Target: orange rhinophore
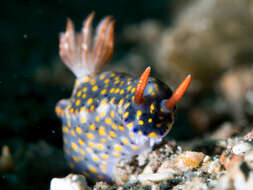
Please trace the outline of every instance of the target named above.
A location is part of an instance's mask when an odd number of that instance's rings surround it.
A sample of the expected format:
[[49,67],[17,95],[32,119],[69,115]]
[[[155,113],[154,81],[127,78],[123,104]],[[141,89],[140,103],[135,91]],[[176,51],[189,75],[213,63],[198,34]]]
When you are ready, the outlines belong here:
[[136,104],[140,104],[144,101],[143,94],[147,84],[151,69],[150,67],[147,67],[145,71],[142,74],[138,82],[136,91],[135,96],[135,102]]
[[168,99],[165,104],[166,108],[169,110],[173,109],[178,101],[180,100],[186,91],[190,84],[191,80],[191,75],[188,75],[175,91],[171,97],[171,98]]

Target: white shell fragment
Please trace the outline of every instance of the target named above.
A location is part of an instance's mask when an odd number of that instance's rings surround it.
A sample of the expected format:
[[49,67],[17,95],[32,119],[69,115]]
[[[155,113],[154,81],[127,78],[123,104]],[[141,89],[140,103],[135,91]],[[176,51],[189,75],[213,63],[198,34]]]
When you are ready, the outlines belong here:
[[80,175],[73,174],[69,174],[69,175],[63,178],[53,178],[51,181],[50,186],[50,190],[90,190],[90,189],[87,184],[85,179],[84,176]]
[[138,180],[142,183],[146,182],[144,181],[149,181],[158,182],[164,180],[172,179],[173,177],[173,172],[169,172],[170,171],[166,172],[162,172],[153,174],[142,174],[138,176]]
[[249,151],[251,147],[249,143],[241,142],[237,144],[232,148],[233,153],[237,155],[242,155],[248,151]]

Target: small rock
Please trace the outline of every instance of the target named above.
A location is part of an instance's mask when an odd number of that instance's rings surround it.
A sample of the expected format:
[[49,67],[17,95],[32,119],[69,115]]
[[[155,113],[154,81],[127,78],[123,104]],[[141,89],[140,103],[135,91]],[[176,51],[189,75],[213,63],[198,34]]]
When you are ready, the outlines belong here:
[[197,168],[199,165],[203,160],[205,156],[205,154],[198,152],[186,151],[186,152],[181,154],[176,157],[175,164],[176,167],[182,170],[192,169],[193,168]]
[[111,186],[104,182],[97,182],[93,188],[93,190],[108,190],[112,189]]
[[243,158],[240,156],[233,154],[227,155],[223,154],[220,158],[221,165],[222,164],[223,164],[225,168],[225,169],[230,170],[237,166],[242,162]]
[[248,133],[244,136],[244,140],[252,141],[253,137],[253,129],[252,131]]
[[138,177],[138,182],[139,180],[142,184],[146,185],[149,185],[151,181],[152,182],[157,182],[165,180],[172,179],[173,177],[173,176],[172,172],[166,171],[168,172],[163,172],[152,174],[140,174]]
[[88,187],[85,179],[84,176],[80,175],[73,174],[69,174],[69,175],[63,178],[53,178],[51,181],[50,186],[50,190],[90,190],[92,189]]
[[253,150],[252,150],[248,152],[247,152],[244,157],[245,160],[249,167],[253,170]]
[[242,155],[244,154],[251,149],[251,145],[249,143],[241,142],[237,144],[232,148],[232,152],[237,155]]
[[6,173],[4,172],[10,172],[14,170],[15,166],[14,161],[11,154],[8,146],[6,145],[5,144],[2,148],[2,153],[0,157],[0,172]]

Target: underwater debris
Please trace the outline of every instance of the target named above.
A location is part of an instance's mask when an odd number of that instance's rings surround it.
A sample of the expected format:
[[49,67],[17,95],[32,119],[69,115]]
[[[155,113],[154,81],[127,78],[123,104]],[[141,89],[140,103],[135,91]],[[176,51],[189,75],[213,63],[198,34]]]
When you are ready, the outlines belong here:
[[51,181],[50,186],[50,190],[90,190],[92,189],[88,187],[85,179],[83,175],[69,174],[69,175],[63,178],[53,178]]
[[5,173],[6,171],[6,173],[14,171],[15,167],[15,164],[13,158],[11,154],[8,146],[6,145],[5,144],[2,148],[2,151],[0,157],[0,173]]

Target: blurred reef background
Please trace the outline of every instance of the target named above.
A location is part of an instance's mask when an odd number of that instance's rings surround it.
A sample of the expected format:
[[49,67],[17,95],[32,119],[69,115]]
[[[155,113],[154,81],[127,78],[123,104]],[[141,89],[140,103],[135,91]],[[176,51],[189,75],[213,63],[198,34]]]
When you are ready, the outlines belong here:
[[[94,26],[106,15],[112,15],[116,20],[114,57],[104,69],[130,73],[138,77],[146,67],[150,65],[152,69],[152,75],[164,81],[174,89],[187,74],[192,74],[193,81],[187,93],[177,106],[176,123],[166,139],[173,139],[183,147],[190,147],[208,154],[210,147],[205,140],[209,138],[216,139],[226,139],[239,135],[243,135],[252,130],[253,114],[253,0],[214,0],[210,1],[196,0],[138,0],[109,0],[105,1],[95,0],[59,0],[55,1],[43,0],[3,0],[0,4],[0,59],[1,63],[0,76],[0,151],[0,189],[49,189],[50,180],[54,177],[66,176],[70,172],[66,166],[62,149],[61,121],[56,117],[54,109],[56,104],[60,99],[69,97],[73,88],[74,76],[61,61],[58,53],[59,33],[65,30],[67,17],[71,18],[75,24],[76,30],[79,31],[83,21],[90,12],[96,11]],[[210,155],[223,153],[211,151]],[[195,141],[206,143],[196,145]]]

